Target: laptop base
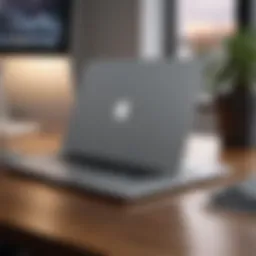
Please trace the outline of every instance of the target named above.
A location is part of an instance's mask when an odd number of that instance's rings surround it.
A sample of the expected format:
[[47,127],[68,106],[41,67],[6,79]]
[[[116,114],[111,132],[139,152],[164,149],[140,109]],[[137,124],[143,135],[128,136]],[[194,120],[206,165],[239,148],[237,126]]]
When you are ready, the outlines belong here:
[[176,175],[165,173],[154,175],[126,175],[128,173],[103,171],[104,169],[91,168],[90,166],[84,166],[72,164],[62,159],[55,156],[43,156],[33,157],[19,156],[14,154],[6,157],[5,164],[9,167],[8,170],[18,172],[22,174],[52,182],[56,184],[82,189],[114,198],[125,200],[133,200],[151,196],[163,192],[184,186],[190,185],[226,176],[229,172],[227,167],[218,165],[206,167],[191,168],[187,167],[183,167]]

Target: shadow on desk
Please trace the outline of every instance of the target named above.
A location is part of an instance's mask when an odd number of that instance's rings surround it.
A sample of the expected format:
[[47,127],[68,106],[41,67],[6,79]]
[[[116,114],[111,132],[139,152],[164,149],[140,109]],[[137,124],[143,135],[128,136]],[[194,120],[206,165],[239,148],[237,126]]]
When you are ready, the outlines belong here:
[[20,230],[6,226],[0,225],[0,255],[3,256],[26,256],[51,256],[55,255],[68,256],[106,256],[96,252],[92,249],[85,250],[79,249],[74,246],[68,245],[52,240],[45,238],[47,237],[42,237],[36,236]]

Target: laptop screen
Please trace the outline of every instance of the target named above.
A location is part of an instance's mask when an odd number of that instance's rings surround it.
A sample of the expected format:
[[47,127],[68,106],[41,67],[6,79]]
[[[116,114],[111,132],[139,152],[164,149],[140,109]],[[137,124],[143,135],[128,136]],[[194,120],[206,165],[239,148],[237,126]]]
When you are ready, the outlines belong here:
[[113,61],[95,63],[86,69],[79,89],[66,143],[64,148],[65,154],[77,154],[81,156],[91,156],[101,159],[133,166],[144,167],[149,170],[166,171],[174,171],[176,166],[183,143],[191,125],[194,111],[193,106],[201,84],[201,77],[199,65],[177,61],[161,62]]

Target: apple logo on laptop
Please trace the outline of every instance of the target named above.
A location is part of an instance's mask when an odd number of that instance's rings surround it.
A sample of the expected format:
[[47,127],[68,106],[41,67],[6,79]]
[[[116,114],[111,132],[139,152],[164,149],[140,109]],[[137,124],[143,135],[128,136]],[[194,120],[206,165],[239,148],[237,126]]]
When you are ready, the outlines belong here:
[[114,105],[112,112],[113,117],[116,122],[126,122],[130,120],[133,110],[132,102],[127,99],[120,99],[122,100],[118,100]]

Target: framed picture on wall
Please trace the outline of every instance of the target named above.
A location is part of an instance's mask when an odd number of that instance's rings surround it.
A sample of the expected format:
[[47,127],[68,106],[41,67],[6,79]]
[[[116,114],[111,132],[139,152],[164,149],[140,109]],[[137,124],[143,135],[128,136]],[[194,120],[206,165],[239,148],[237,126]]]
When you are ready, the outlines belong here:
[[0,53],[29,53],[33,52],[37,53],[44,52],[55,53],[68,51],[69,45],[69,37],[71,22],[71,0],[0,0]]

